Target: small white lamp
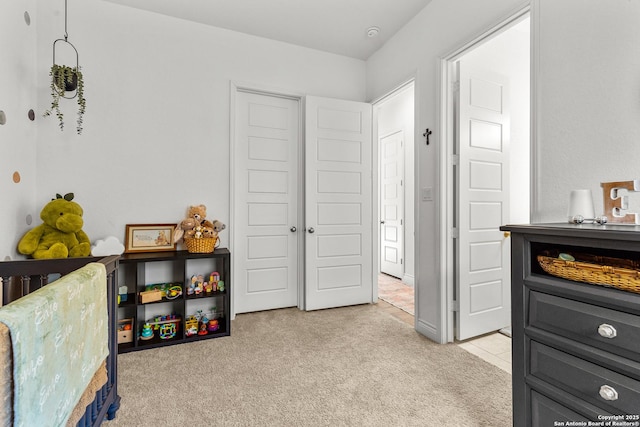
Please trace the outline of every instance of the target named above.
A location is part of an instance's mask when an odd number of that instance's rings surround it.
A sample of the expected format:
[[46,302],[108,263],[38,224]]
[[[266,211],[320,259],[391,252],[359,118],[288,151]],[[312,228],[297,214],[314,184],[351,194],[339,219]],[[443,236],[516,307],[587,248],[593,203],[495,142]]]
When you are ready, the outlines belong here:
[[568,214],[568,222],[574,223],[574,217],[579,215],[586,219],[587,218],[591,219],[595,218],[595,212],[591,190],[585,189],[579,189],[577,190],[571,190],[570,196]]

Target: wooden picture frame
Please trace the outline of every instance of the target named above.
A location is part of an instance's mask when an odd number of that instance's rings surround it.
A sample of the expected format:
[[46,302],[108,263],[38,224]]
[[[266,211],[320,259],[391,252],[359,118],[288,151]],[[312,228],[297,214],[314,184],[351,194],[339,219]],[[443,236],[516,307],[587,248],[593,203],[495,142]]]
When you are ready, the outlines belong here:
[[125,235],[125,253],[145,252],[174,251],[177,245],[173,241],[173,235],[176,228],[176,224],[127,224]]

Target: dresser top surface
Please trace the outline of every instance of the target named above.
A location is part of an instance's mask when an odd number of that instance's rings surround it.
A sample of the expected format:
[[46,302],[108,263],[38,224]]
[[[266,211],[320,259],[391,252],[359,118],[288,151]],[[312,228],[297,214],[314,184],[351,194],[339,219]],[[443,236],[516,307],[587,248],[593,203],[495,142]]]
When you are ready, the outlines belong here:
[[504,225],[499,230],[515,233],[572,237],[591,238],[610,239],[640,242],[640,225],[634,225],[606,224],[605,225],[593,224],[547,223],[542,223],[538,224]]

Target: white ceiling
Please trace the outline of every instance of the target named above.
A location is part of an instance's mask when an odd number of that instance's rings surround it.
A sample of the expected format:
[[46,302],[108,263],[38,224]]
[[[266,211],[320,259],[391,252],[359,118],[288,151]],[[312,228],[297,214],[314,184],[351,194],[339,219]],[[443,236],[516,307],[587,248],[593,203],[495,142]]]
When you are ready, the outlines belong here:
[[[115,3],[253,35],[365,60],[381,46],[428,4],[432,0],[186,0],[105,0]],[[378,36],[374,38],[367,37],[367,29],[373,26],[381,28]]]

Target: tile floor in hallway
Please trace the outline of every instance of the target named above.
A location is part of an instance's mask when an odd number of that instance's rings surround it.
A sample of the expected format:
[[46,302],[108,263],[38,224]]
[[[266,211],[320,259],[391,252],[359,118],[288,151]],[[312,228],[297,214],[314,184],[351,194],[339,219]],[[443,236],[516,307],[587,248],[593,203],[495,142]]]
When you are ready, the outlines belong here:
[[[384,274],[380,274],[378,282],[379,308],[413,327],[414,325],[414,296],[413,287],[404,283],[394,277]],[[507,372],[511,374],[511,339],[503,334],[496,332],[461,342],[455,341],[460,347]]]
[[403,310],[412,315],[414,315],[414,291],[413,286],[409,285],[394,277],[386,274],[381,273],[378,277],[378,297],[383,300]]

